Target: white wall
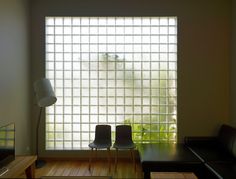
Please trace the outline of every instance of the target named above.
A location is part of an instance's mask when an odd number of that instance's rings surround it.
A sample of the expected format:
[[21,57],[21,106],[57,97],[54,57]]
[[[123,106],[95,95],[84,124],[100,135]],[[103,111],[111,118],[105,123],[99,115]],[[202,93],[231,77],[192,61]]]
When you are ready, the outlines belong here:
[[30,152],[29,149],[31,140],[30,138],[31,128],[31,124],[29,116],[29,42],[28,44],[29,38],[29,17],[28,0],[1,0],[0,3],[0,126],[5,125],[11,122],[14,122],[16,126],[16,154],[26,154]]
[[[219,126],[223,123],[229,123],[229,70],[230,48],[230,33],[231,23],[230,19],[231,7],[230,0],[157,0],[150,0],[148,1],[138,0],[60,0],[32,0],[32,58],[33,80],[45,75],[44,74],[44,20],[45,16],[178,16],[178,138],[181,142],[184,136],[191,136],[214,135],[218,130]],[[36,118],[36,114],[31,117]]]

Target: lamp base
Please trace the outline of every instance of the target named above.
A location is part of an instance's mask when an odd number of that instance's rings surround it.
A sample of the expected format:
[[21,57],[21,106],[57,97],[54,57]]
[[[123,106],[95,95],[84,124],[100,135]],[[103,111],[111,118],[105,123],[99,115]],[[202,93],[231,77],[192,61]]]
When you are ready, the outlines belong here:
[[36,160],[35,164],[36,168],[41,168],[46,165],[46,161],[42,160]]

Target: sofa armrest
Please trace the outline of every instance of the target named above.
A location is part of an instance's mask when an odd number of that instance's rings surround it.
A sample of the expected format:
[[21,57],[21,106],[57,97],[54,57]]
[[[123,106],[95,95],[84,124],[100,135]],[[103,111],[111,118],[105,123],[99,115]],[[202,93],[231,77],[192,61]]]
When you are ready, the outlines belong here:
[[219,141],[219,145],[224,149],[230,153],[236,158],[236,128],[226,125],[222,125],[219,131],[218,135]]
[[184,138],[184,144],[189,147],[194,146],[213,146],[217,145],[218,141],[218,137],[214,136],[202,136],[198,137],[192,136],[188,136]]

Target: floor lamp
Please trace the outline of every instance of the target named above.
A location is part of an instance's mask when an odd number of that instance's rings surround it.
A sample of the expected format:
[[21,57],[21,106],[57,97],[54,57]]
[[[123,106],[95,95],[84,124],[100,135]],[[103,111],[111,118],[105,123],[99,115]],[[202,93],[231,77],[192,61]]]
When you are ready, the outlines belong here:
[[[57,99],[53,90],[51,84],[49,80],[45,78],[43,78],[36,81],[35,80],[34,86],[34,90],[36,95],[37,101],[37,103],[40,108],[39,114],[37,122],[36,131],[36,154],[38,157],[38,142],[39,128],[41,117],[42,111],[45,107],[53,105],[57,100]],[[45,161],[37,159],[36,162],[36,168],[40,168],[44,166],[46,163]]]

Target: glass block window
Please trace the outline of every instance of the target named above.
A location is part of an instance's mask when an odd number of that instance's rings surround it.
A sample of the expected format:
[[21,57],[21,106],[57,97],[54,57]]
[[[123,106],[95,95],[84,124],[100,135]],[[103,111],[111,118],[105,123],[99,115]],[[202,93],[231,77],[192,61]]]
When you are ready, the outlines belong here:
[[6,153],[14,155],[15,145],[15,125],[16,124],[13,123],[9,124],[5,126],[0,127],[0,158],[1,160],[5,158]]
[[45,17],[45,44],[46,78],[50,79],[58,99],[55,105],[51,106],[46,109],[46,140],[46,150],[75,150],[87,148],[89,144],[94,138],[96,124],[108,124],[112,126],[112,136],[114,141],[115,126],[121,124],[128,124],[132,126],[133,134],[133,140],[137,143],[146,142],[176,142],[177,126],[177,17]]

